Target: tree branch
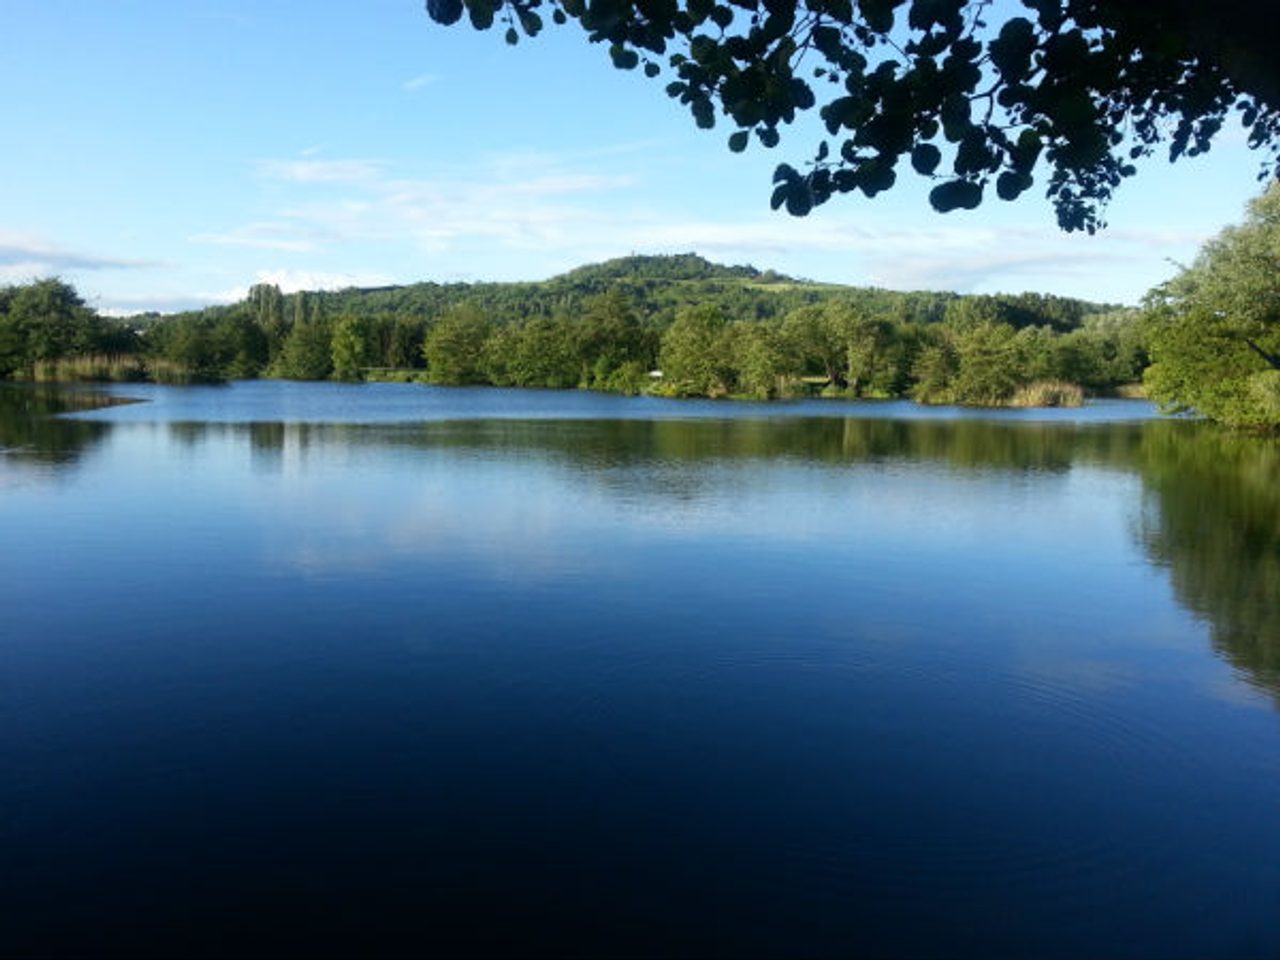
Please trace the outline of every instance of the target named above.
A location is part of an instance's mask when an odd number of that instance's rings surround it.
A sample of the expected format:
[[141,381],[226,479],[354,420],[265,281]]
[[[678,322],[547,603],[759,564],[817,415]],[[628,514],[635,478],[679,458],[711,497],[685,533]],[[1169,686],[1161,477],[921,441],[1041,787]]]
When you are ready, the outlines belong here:
[[1254,352],[1263,359],[1274,369],[1280,370],[1280,355],[1275,354],[1265,350],[1248,337],[1245,337],[1243,342]]

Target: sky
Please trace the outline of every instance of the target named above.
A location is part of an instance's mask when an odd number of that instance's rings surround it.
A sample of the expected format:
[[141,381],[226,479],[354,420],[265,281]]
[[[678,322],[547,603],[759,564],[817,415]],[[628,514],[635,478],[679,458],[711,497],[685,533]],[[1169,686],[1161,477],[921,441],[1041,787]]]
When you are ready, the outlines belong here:
[[1242,132],[1230,129],[1209,155],[1171,165],[1156,157],[1123,185],[1108,211],[1109,228],[1094,237],[1060,232],[1041,190],[1009,205],[992,197],[977,210],[938,215],[927,206],[928,183],[909,173],[881,197],[839,196],[801,220],[769,209],[772,169],[782,160],[800,166],[817,144],[813,124],[785,132],[781,147],[730,154],[727,123],[703,132],[657,81],[613,69],[606,53],[572,25],[508,47],[500,31],[435,25],[417,0],[317,0],[304,4],[265,0],[116,0],[106,5],[64,0],[4,0],[5,55],[0,61],[0,284],[59,274],[103,312],[168,311],[239,300],[254,282],[275,283],[287,291],[429,281],[540,280],[590,262],[626,255],[696,252],[710,259],[834,283],[969,292],[1048,292],[1106,302],[1135,303],[1224,226],[1240,220],[1247,200],[1258,193],[1259,156],[1246,149]]

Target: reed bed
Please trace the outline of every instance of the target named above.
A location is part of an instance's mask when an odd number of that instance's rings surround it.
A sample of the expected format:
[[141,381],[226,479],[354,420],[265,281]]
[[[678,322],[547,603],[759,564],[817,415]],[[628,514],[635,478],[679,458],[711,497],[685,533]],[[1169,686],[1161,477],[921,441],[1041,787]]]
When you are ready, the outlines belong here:
[[1010,407],[1078,407],[1084,404],[1084,390],[1078,385],[1060,380],[1043,380],[1021,386],[1008,401]]
[[142,358],[135,355],[88,355],[62,358],[55,360],[37,362],[32,369],[31,379],[37,382],[135,382],[147,379],[148,371]]

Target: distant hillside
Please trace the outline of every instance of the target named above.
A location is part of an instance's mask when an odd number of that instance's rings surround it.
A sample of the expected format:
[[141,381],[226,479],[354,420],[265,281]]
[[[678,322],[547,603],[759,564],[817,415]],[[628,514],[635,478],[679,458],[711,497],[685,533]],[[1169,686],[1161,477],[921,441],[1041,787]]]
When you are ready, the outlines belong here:
[[[582,266],[552,278],[549,282],[583,286],[607,286],[620,281],[631,281],[639,279],[674,282],[717,280],[739,280],[758,281],[763,274],[751,265],[727,266],[714,263],[694,253],[666,256],[633,255]],[[781,280],[792,279],[771,274]]]
[[[1049,295],[972,296],[930,291],[905,292],[817,283],[746,265],[726,266],[691,253],[656,256],[634,255],[583,266],[539,282],[421,283],[399,286],[280,294],[271,287],[269,300],[279,298],[285,323],[297,317],[354,315],[386,319],[394,317],[431,320],[463,302],[475,305],[491,320],[500,324],[579,314],[590,299],[609,292],[621,293],[645,325],[665,329],[682,307],[715,302],[730,319],[763,320],[777,319],[801,307],[834,299],[850,301],[867,314],[905,323],[932,324],[958,312],[1002,320],[1016,327],[1047,326],[1063,331],[1080,327],[1088,316],[1112,311],[1115,307]],[[241,308],[242,304],[196,312],[214,316]],[[255,288],[249,299],[259,303],[263,288]]]

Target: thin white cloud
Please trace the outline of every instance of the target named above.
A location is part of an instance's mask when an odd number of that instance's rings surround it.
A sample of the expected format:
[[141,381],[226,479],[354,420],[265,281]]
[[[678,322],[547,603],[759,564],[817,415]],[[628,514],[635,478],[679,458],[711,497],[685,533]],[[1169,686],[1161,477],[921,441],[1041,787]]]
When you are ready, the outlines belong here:
[[546,156],[534,164],[512,165],[509,157],[470,176],[461,174],[436,178],[395,178],[382,175],[380,165],[372,161],[322,161],[264,160],[258,166],[263,175],[292,182],[304,190],[311,184],[346,182],[350,190],[346,197],[298,203],[276,212],[273,218],[229,229],[205,231],[190,237],[193,241],[307,253],[324,245],[370,242],[415,243],[423,250],[437,252],[469,239],[483,239],[518,248],[538,248],[572,242],[575,235],[597,232],[612,219],[576,203],[576,198],[625,190],[635,182],[629,175],[556,168]]
[[94,302],[95,307],[101,314],[111,317],[121,317],[150,312],[161,313],[171,313],[199,309],[214,303],[230,303],[244,296],[242,291],[238,295],[227,298],[216,297],[205,293],[183,294],[157,294],[151,293],[110,295],[97,298]]
[[246,284],[242,286],[227,287],[217,290],[200,292],[194,295],[204,305],[217,304],[230,304],[245,299],[252,284]]
[[194,234],[188,237],[189,242],[295,252],[310,252],[317,246],[313,240],[292,235],[292,225],[277,221],[250,223],[226,232],[210,232]]
[[[256,270],[252,281],[240,285],[194,293],[191,298],[181,299],[180,304],[172,309],[188,309],[194,306],[237,303],[245,298],[251,286],[259,283],[276,285],[285,293],[320,290],[338,290],[353,287],[380,287],[403,281],[384,273],[368,271],[350,271],[295,270],[284,268],[272,268]],[[163,310],[161,306],[146,309]]]
[[0,275],[21,276],[40,275],[76,270],[134,269],[154,267],[160,264],[154,261],[88,253],[63,247],[36,236],[0,230]]
[[[457,272],[457,259],[484,256],[486,267],[472,271],[487,278],[512,278],[514,265],[537,262],[550,271],[625,253],[672,253],[694,251],[724,262],[747,262],[803,275],[903,289],[977,289],[1046,288],[1123,299],[1124,282],[1099,283],[1120,269],[1135,277],[1157,274],[1164,257],[1181,255],[1201,237],[1188,231],[1125,229],[1088,237],[1062,234],[1049,224],[991,225],[956,218],[935,220],[917,227],[831,210],[800,219],[777,213],[750,213],[730,219],[693,218],[651,208],[634,189],[644,178],[611,158],[635,150],[636,145],[601,149],[599,157],[513,150],[468,167],[441,163],[436,176],[400,176],[398,170],[371,160],[267,160],[259,165],[264,175],[293,182],[295,201],[263,221],[198,235],[201,241],[305,253],[323,249],[335,260],[306,267],[322,271],[369,255],[360,247],[376,243],[391,251],[414,247],[438,270]],[[323,285],[382,285],[389,275],[328,274]],[[316,184],[342,184],[342,190],[312,190]],[[311,276],[297,286],[321,285]]]
[[321,160],[276,160],[269,159],[257,161],[256,167],[260,177],[297,183],[358,183],[376,180],[381,173],[382,165],[376,161],[363,159]]
[[626,175],[606,175],[579,173],[575,174],[545,175],[505,185],[503,189],[511,193],[538,196],[573,194],[610,190],[631,186],[635,183],[634,178]]
[[438,78],[436,74],[428,73],[423,73],[406,80],[401,85],[401,89],[407,92],[415,92],[435,83]]
[[257,270],[255,282],[277,285],[285,294],[302,290],[336,290],[354,287],[377,287],[391,285],[397,281],[391,275],[375,272],[337,272],[279,269]]
[[1042,285],[1046,278],[1059,278],[1073,289],[1097,289],[1099,277],[1113,272],[1118,265],[1129,264],[1132,271],[1144,270],[1201,239],[1200,235],[1187,231],[1147,230],[1141,228],[1104,232],[1092,237],[1065,234],[1049,226],[1015,226],[998,230],[972,231],[961,245],[942,245],[929,242],[907,247],[904,253],[895,250],[871,251],[867,260],[873,281],[882,285],[897,288],[949,289],[963,292],[996,286],[1010,290],[1024,277]]
[[751,256],[800,252],[858,253],[884,251],[902,252],[923,249],[971,249],[974,244],[994,242],[996,233],[988,229],[937,227],[911,229],[870,227],[859,223],[831,218],[798,219],[779,215],[735,221],[685,221],[668,219],[636,224],[633,235],[638,243],[645,247],[696,249]]
[[877,285],[898,289],[943,289],[966,292],[988,283],[1011,283],[1013,277],[1049,274],[1066,277],[1086,277],[1096,272],[1099,266],[1123,258],[1113,248],[1088,251],[1066,251],[1047,249],[1012,252],[996,247],[986,247],[967,253],[959,252],[871,258],[870,275]]

